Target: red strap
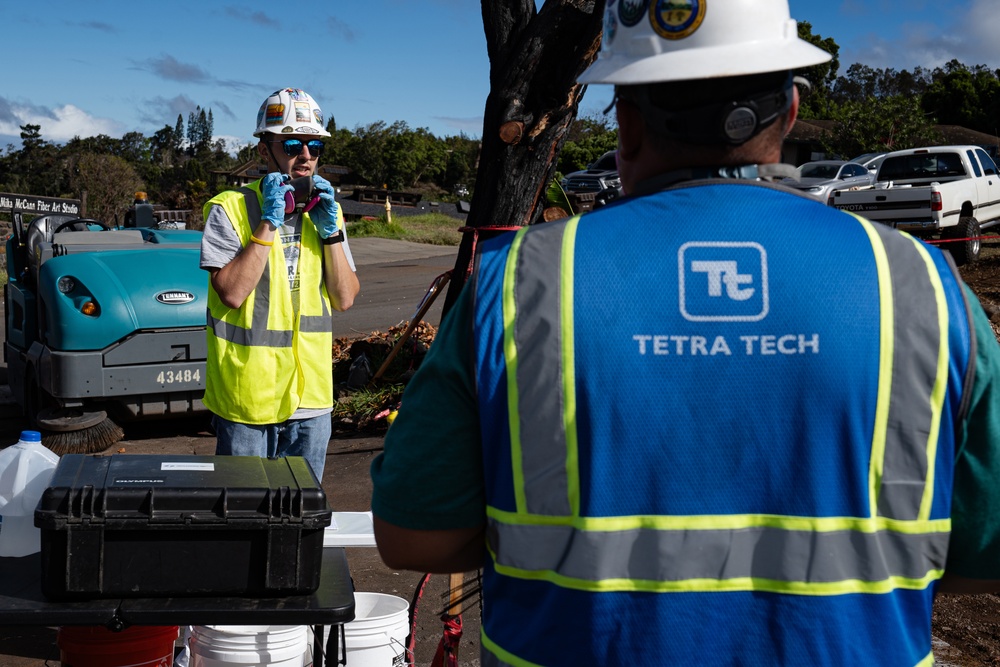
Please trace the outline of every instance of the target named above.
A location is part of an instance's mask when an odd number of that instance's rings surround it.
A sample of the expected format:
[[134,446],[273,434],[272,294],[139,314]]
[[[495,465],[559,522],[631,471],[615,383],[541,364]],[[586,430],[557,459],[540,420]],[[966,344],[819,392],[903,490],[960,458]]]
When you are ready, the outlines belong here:
[[443,618],[444,624],[444,632],[431,665],[431,667],[458,667],[458,656],[459,642],[462,635],[462,623],[461,616],[449,616],[445,615]]

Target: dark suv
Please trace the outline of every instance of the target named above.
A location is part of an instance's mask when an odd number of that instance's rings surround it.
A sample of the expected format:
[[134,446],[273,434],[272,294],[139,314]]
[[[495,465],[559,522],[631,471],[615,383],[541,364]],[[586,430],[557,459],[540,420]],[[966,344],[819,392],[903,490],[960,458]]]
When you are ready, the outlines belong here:
[[609,151],[603,155],[585,170],[571,173],[565,176],[560,183],[567,193],[594,192],[600,192],[610,188],[619,189],[621,184],[617,168],[616,151]]

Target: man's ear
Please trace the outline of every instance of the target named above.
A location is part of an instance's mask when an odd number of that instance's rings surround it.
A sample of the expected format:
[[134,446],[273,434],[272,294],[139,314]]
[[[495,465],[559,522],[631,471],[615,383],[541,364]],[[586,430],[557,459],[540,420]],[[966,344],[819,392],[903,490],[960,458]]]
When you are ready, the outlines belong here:
[[792,86],[793,94],[792,103],[786,117],[785,136],[789,133],[796,121],[800,102],[800,97],[798,87],[794,85]]
[[616,104],[616,110],[618,125],[619,155],[622,159],[635,160],[642,147],[645,131],[645,124],[639,109],[633,102],[619,98]]

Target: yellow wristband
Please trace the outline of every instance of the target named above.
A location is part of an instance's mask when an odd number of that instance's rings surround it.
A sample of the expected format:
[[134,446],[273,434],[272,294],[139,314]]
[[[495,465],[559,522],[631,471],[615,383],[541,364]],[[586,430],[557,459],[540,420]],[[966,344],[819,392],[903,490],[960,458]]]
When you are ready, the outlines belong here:
[[265,241],[260,239],[253,235],[251,235],[250,240],[254,243],[264,246],[269,246],[267,247],[273,246],[273,241]]

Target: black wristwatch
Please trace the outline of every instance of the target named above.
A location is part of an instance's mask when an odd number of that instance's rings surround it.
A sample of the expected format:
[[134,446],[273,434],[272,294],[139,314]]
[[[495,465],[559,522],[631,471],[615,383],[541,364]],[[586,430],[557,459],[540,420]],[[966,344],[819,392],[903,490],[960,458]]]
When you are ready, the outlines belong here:
[[344,239],[344,234],[343,230],[338,230],[336,233],[327,238],[321,239],[323,245],[332,245],[337,243],[341,243]]

